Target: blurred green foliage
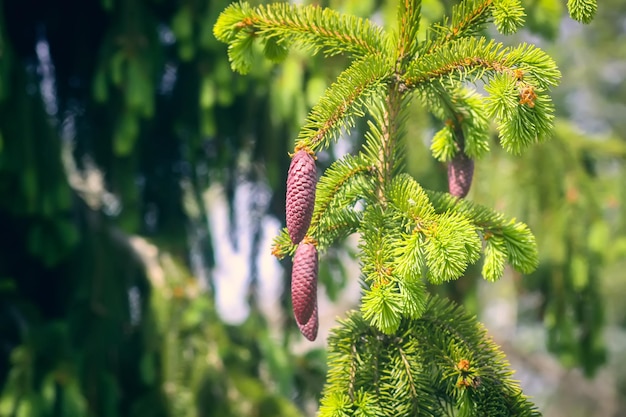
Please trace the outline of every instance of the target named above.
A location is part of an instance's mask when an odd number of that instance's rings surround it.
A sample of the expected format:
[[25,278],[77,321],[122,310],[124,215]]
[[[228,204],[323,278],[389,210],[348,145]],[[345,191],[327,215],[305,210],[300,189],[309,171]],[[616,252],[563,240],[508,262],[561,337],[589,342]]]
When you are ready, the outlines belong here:
[[[302,415],[295,404],[303,407],[320,393],[324,372],[324,354],[293,355],[283,332],[272,332],[256,307],[242,326],[225,325],[216,312],[210,275],[206,283],[191,274],[190,250],[197,251],[208,269],[214,264],[213,243],[202,192],[212,184],[221,184],[231,202],[239,180],[268,182],[276,191],[283,188],[291,134],[309,104],[301,93],[312,66],[293,56],[289,76],[278,74],[266,63],[255,67],[249,80],[231,73],[225,48],[214,39],[210,28],[227,1],[69,1],[2,1],[0,11],[0,247],[0,415],[5,416],[213,416]],[[270,211],[280,213],[283,204],[278,196]],[[324,74],[316,70],[318,90]]]

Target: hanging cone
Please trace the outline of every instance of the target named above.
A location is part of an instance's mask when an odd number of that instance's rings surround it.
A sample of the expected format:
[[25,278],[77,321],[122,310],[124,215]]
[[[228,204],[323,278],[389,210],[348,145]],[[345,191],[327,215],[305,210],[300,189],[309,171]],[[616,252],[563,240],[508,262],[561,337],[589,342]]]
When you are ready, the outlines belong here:
[[304,237],[309,228],[314,208],[317,177],[315,162],[313,156],[305,150],[300,150],[295,153],[292,159],[288,173],[286,199],[286,218],[287,228],[291,239],[294,244],[298,244]]
[[319,326],[319,322],[317,302],[316,302],[312,313],[309,319],[306,323],[302,325],[298,322],[298,326],[302,334],[310,341],[314,341],[317,336]]
[[449,193],[457,197],[463,198],[467,195],[470,189],[474,171],[474,161],[461,151],[455,155],[455,157],[448,164],[448,179]]
[[305,241],[299,244],[293,259],[291,286],[291,293],[293,310],[295,318],[299,325],[305,325],[310,321],[313,311],[316,307],[317,301],[318,256],[316,247],[312,244]]

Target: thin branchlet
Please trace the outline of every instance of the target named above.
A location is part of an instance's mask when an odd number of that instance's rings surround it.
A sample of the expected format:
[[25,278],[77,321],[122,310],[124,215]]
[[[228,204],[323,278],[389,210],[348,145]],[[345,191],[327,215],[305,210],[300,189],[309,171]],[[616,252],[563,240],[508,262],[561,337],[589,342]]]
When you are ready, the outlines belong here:
[[358,354],[357,350],[356,341],[351,344],[351,361],[349,379],[349,383],[348,394],[350,398],[354,401],[354,393],[357,374],[358,370],[357,368]]
[[[494,0],[484,0],[475,2],[474,7],[467,10],[463,13],[460,12],[461,5],[455,6],[453,13],[454,18],[450,26],[445,25],[436,25],[437,32],[442,31],[445,35],[438,37],[428,45],[427,54],[431,53],[454,40],[468,35],[468,31],[471,29],[475,30],[488,20],[488,12]],[[463,3],[469,3],[467,1]]]
[[390,72],[387,67],[385,57],[374,55],[355,62],[339,76],[337,81],[328,89],[318,103],[311,111],[305,123],[298,136],[297,146],[305,146],[312,150],[317,151],[329,145],[330,141],[338,136],[342,127],[351,127],[354,123],[354,117],[361,116],[365,113],[366,101],[368,97],[375,96],[381,91],[381,86],[385,85]]
[[409,74],[402,80],[405,86],[409,88],[414,88],[420,84],[425,84],[442,78],[448,76],[452,76],[456,74],[463,76],[479,69],[481,75],[488,71],[493,71],[497,73],[503,73],[515,76],[518,74],[518,69],[514,66],[507,66],[503,60],[491,59],[487,59],[477,56],[469,56],[454,61],[448,62],[446,64],[428,71],[414,75]]
[[403,363],[405,370],[407,376],[409,381],[411,395],[414,401],[417,401],[418,397],[417,391],[413,377],[412,371],[410,363],[410,360],[405,353],[401,345],[398,344],[397,348]]

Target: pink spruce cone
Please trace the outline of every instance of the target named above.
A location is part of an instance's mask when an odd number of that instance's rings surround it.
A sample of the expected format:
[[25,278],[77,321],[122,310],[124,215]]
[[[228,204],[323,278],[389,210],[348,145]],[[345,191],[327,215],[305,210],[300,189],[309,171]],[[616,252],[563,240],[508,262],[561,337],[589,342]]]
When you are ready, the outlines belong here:
[[298,322],[298,326],[301,332],[309,341],[315,341],[318,332],[319,322],[317,303],[315,303],[314,309],[309,319],[306,323],[302,325]]
[[300,150],[295,153],[292,159],[288,173],[286,199],[286,218],[287,228],[291,239],[294,244],[298,244],[304,237],[310,225],[314,208],[317,177],[315,163],[314,159],[310,153],[305,150]]
[[448,163],[448,177],[449,193],[457,197],[463,198],[467,195],[470,189],[474,171],[474,161],[461,151]]
[[299,244],[293,259],[291,290],[292,303],[294,315],[299,325],[307,325],[311,319],[312,314],[317,304],[318,255],[315,245],[308,243],[306,240]]

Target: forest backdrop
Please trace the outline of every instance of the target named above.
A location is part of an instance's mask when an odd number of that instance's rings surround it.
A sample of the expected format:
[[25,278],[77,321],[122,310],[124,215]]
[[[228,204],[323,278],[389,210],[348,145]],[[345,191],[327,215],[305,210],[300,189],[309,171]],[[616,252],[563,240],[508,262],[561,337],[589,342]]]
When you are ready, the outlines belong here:
[[[307,112],[341,67],[342,56],[323,61],[293,52],[279,68],[260,59],[246,78],[231,72],[225,46],[214,38],[212,28],[228,1],[164,0],[74,0],[36,1],[0,0],[0,416],[294,416],[313,413],[325,376],[324,345],[304,345],[291,316],[287,295],[267,288],[288,284],[289,264],[271,265],[269,244],[284,218],[285,181],[293,140]],[[494,287],[480,284],[478,269],[458,281],[437,289],[477,313],[507,352],[525,387],[548,416],[618,415],[626,400],[626,317],[624,268],[626,264],[626,49],[625,4],[617,0],[603,1],[594,22],[585,26],[570,20],[561,0],[525,1],[529,29],[502,41],[531,40],[555,57],[563,76],[553,95],[558,115],[554,138],[515,158],[498,151],[477,163],[475,183],[469,199],[494,207],[529,224],[538,240],[541,263],[536,273],[522,277],[512,272]],[[446,168],[430,156],[428,140],[437,128],[418,107],[410,123],[409,172],[431,189],[446,190]],[[319,278],[334,307],[327,322],[353,305],[356,278],[349,267],[350,245],[328,251]],[[322,6],[373,18],[383,25],[395,12],[394,1],[319,1]],[[231,271],[244,261],[242,300],[230,321],[224,308]],[[424,15],[435,22],[454,1],[423,1]],[[360,141],[358,136],[345,138],[318,162],[322,166]],[[274,309],[267,296],[278,296]]]

